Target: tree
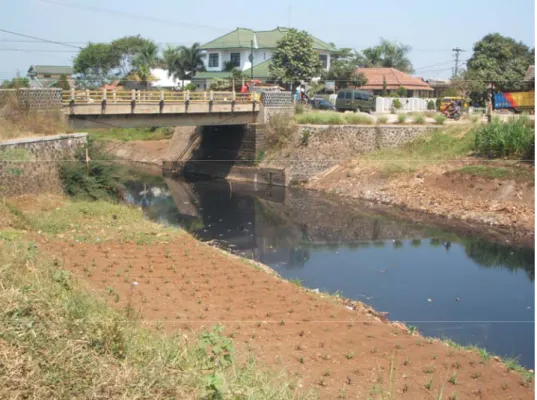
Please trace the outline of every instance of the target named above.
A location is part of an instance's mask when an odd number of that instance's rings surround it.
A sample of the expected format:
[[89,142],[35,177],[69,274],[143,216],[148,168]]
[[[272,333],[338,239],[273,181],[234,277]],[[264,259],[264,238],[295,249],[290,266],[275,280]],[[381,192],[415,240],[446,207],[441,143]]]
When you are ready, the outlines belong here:
[[281,81],[296,84],[302,81],[310,81],[312,78],[320,75],[322,67],[319,56],[313,49],[313,39],[307,32],[294,29],[290,29],[280,40],[274,53],[269,67],[270,75],[274,78]]
[[463,79],[469,83],[468,88],[471,98],[475,101],[481,102],[487,98],[487,89],[489,82],[494,82],[495,90],[504,92],[507,91],[521,91],[525,89],[524,76],[529,66],[534,64],[534,53],[528,46],[509,37],[505,37],[496,32],[485,36],[473,46],[473,56],[467,61],[467,69]]
[[372,67],[379,67],[394,68],[404,72],[410,73],[413,72],[413,67],[407,54],[411,51],[411,47],[409,46],[394,42],[389,41],[381,38],[381,41],[379,45],[364,49],[363,54],[367,62],[367,66]]
[[110,43],[90,43],[77,54],[73,63],[74,68],[74,72],[78,75],[77,82],[80,86],[88,88],[102,86],[102,85],[120,77],[124,77],[133,71],[133,62],[137,55],[154,43],[150,40],[137,36],[128,36],[114,40]]
[[78,83],[83,87],[91,87],[100,86],[110,81],[114,70],[117,66],[117,58],[113,53],[111,45],[104,43],[90,43],[79,52],[75,58],[73,64],[74,73],[78,75]]
[[180,59],[184,69],[185,74],[189,76],[190,78],[194,77],[197,73],[205,70],[203,60],[201,54],[200,44],[197,42],[190,47],[184,46],[180,46]]
[[336,81],[336,89],[339,89],[349,87],[358,87],[363,85],[368,82],[364,75],[356,72],[356,68],[365,66],[365,60],[363,56],[354,50],[347,48],[342,48],[333,53],[331,57],[331,61],[330,70],[323,75],[325,79]]
[[59,88],[63,90],[70,90],[71,88],[69,83],[65,74],[61,74],[59,79],[54,85],[54,87]]
[[140,81],[145,87],[147,90],[149,87],[149,83],[152,79],[150,69],[155,66],[158,62],[158,48],[156,44],[151,41],[146,41],[138,51],[132,61],[133,70],[139,78]]
[[9,80],[5,80],[0,87],[3,89],[14,89],[25,88],[29,87],[29,79],[25,77],[21,78],[22,77],[15,77],[17,78],[13,78],[10,82]]

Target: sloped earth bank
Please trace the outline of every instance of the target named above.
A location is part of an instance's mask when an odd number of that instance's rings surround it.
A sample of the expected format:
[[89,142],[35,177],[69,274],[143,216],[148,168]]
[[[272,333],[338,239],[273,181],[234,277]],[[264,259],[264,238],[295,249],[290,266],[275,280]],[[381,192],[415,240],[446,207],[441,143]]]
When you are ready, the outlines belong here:
[[[93,216],[86,206],[75,212],[69,202],[62,199],[27,198],[13,201],[30,220],[43,215],[46,220],[55,223],[53,233],[23,232],[25,236],[32,236],[41,249],[54,255],[62,267],[69,270],[97,294],[119,309],[134,309],[145,323],[154,328],[186,333],[220,323],[234,340],[239,358],[245,360],[251,352],[260,364],[285,371],[297,381],[296,390],[300,392],[313,388],[324,399],[530,399],[534,397],[533,381],[510,370],[498,359],[412,334],[403,325],[387,321],[365,305],[311,292],[283,280],[262,268],[204,244],[182,231],[163,227],[151,222],[127,221],[123,212]],[[62,214],[76,216],[77,220],[65,227],[57,221]]]
[[[343,164],[324,174],[320,174],[312,179],[306,184],[306,188],[356,199],[361,199],[392,206],[403,210],[417,213],[418,218],[430,216],[448,225],[463,227],[477,231],[483,236],[517,245],[534,247],[535,214],[534,205],[534,183],[533,179],[497,178],[461,172],[464,167],[487,168],[490,164],[461,160],[431,165],[416,172],[408,173],[387,174],[370,164],[362,163],[357,159]],[[534,174],[534,168],[526,164],[508,164],[496,163],[495,166],[518,176],[522,173],[527,177]]]

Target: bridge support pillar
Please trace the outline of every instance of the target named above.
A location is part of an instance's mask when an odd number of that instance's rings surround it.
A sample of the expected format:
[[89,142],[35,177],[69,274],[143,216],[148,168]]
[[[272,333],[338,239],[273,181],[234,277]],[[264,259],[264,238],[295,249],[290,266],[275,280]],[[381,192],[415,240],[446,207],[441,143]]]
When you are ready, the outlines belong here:
[[238,156],[243,162],[244,164],[251,165],[255,165],[262,159],[266,145],[266,128],[265,124],[259,124],[248,124],[245,126],[245,130]]

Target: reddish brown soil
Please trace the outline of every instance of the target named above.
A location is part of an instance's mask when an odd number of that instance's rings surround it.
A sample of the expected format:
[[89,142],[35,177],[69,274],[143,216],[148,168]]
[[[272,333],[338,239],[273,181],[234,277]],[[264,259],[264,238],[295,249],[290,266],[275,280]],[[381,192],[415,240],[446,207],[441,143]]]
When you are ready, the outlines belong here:
[[[329,173],[311,181],[307,186],[311,189],[397,206],[409,210],[471,224],[477,227],[482,227],[483,231],[496,230],[508,241],[516,244],[530,246],[534,245],[535,216],[534,209],[534,182],[509,179],[492,179],[481,176],[462,174],[455,171],[466,165],[479,163],[469,160],[429,166],[425,169],[412,173],[406,173],[387,176],[367,164],[361,164],[358,159],[340,166]],[[497,163],[500,167],[527,170],[528,175],[534,173],[534,168],[521,164],[517,165]]]
[[[170,243],[147,245],[110,242],[94,244],[48,241],[40,237],[41,247],[53,253],[65,268],[69,269],[93,290],[103,296],[112,306],[124,309],[129,305],[137,311],[142,320],[154,327],[173,331],[198,330],[220,323],[225,327],[226,334],[233,336],[241,360],[250,352],[254,353],[259,365],[285,371],[298,382],[297,390],[311,389],[318,390],[322,398],[377,399],[392,390],[392,399],[437,399],[443,386],[443,398],[472,399],[529,399],[534,397],[533,383],[524,383],[519,373],[511,372],[496,359],[482,361],[477,353],[451,348],[440,342],[434,342],[408,333],[403,326],[383,321],[362,304],[352,311],[336,299],[309,292],[293,284],[199,242],[184,233]],[[432,389],[424,386],[432,377]],[[447,381],[456,374],[452,383]]]

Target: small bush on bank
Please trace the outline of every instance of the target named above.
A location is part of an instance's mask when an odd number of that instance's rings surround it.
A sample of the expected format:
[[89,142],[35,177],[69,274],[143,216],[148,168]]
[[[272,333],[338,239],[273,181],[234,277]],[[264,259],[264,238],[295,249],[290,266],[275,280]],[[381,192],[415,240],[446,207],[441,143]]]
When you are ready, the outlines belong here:
[[425,122],[425,116],[421,114],[417,114],[413,119],[413,122],[416,124],[424,124]]
[[433,100],[429,100],[429,102],[427,104],[427,110],[435,110],[436,106],[434,101]]
[[535,130],[531,121],[526,117],[523,116],[518,118],[513,118],[506,122],[495,119],[489,124],[484,124],[474,129],[475,137],[475,143],[474,147],[477,152],[483,155],[495,157],[534,159],[534,152]]
[[345,123],[350,124],[372,124],[373,120],[369,117],[365,115],[361,114],[347,113],[348,114],[344,114],[344,117]]
[[397,98],[393,100],[393,108],[397,110],[401,109],[402,107],[401,101]]
[[446,118],[443,114],[440,114],[436,115],[434,119],[435,119],[436,123],[440,125],[443,125],[446,119]]
[[384,116],[379,116],[377,119],[377,124],[386,124],[388,121],[388,117]]
[[407,114],[405,113],[400,113],[402,114],[398,114],[398,123],[403,124],[404,124],[407,118]]
[[[278,149],[285,145],[292,136],[296,129],[296,123],[294,119],[288,115],[284,114],[276,114],[270,117],[268,126],[267,145],[267,149],[273,150]],[[298,119],[309,114],[303,114],[298,116],[297,120]]]
[[295,114],[299,115],[304,113],[304,105],[301,103],[296,103],[295,106]]

